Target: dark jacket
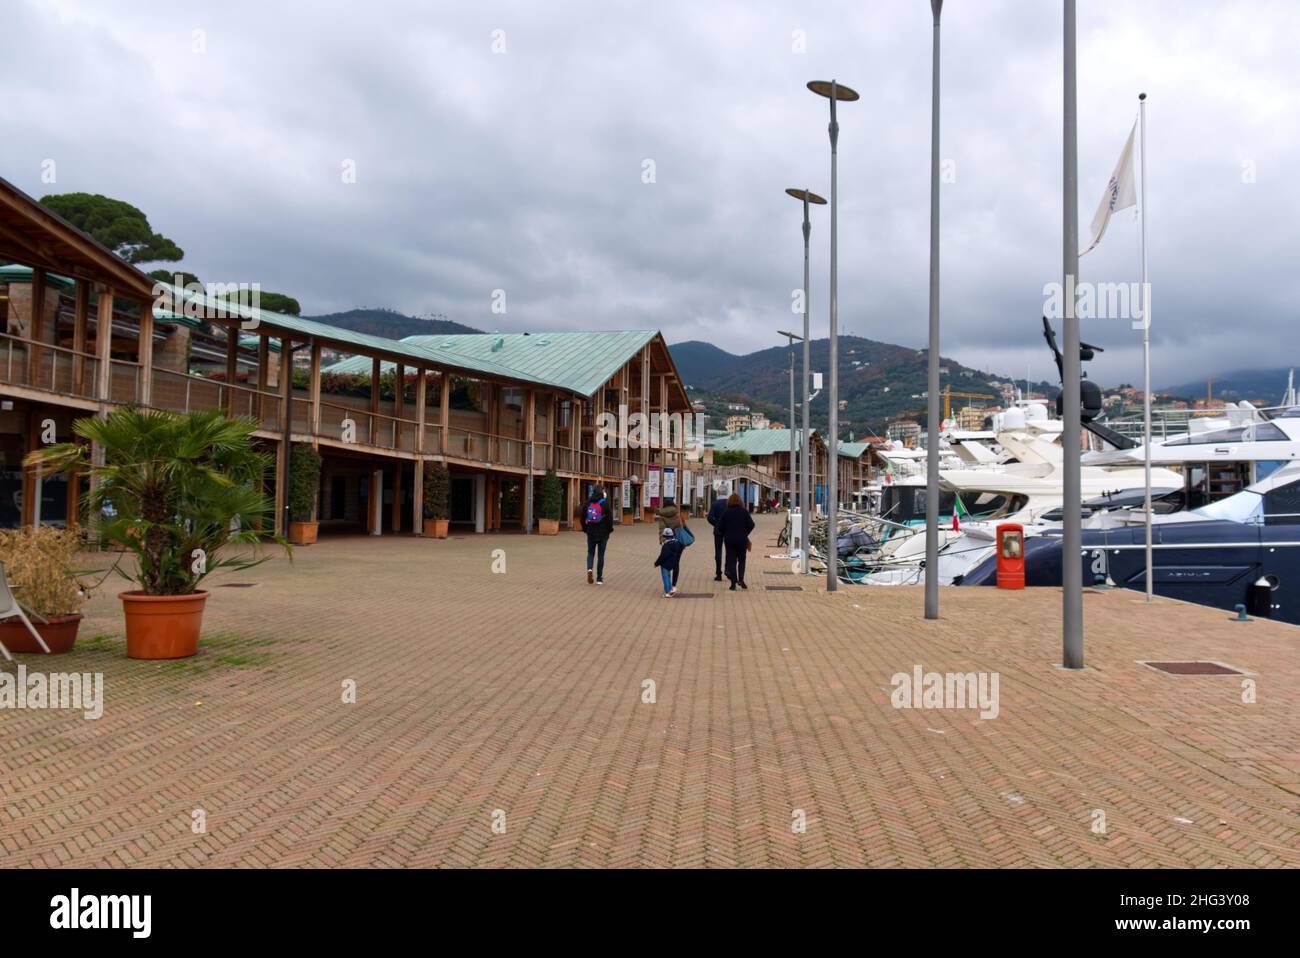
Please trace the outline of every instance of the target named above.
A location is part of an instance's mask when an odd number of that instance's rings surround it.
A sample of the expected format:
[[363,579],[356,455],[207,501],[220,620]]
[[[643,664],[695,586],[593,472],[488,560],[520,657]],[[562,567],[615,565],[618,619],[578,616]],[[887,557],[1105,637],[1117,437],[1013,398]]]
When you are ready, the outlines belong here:
[[684,548],[677,538],[665,540],[661,548],[661,552],[653,565],[672,571],[677,570],[679,565],[681,555]]
[[707,515],[707,522],[714,527],[714,532],[715,536],[721,536],[722,532],[719,523],[727,508],[726,498],[719,498],[713,502]]
[[734,548],[743,548],[755,526],[754,520],[748,511],[742,506],[733,506],[727,508],[715,527],[726,544]]
[[600,523],[587,523],[587,506],[583,507],[581,518],[582,527],[587,534],[589,538],[600,539],[606,539],[611,535],[613,527],[612,512],[608,498],[599,499],[593,498],[589,499],[587,505],[592,502],[601,501],[603,515]]

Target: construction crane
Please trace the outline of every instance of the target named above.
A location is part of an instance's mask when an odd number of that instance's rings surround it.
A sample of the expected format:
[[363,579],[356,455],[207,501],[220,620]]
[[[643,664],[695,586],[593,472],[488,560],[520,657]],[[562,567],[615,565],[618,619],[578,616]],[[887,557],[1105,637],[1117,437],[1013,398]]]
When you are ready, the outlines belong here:
[[942,390],[944,402],[944,411],[943,416],[944,420],[950,419],[950,400],[952,396],[956,396],[960,398],[981,399],[993,399],[998,398],[992,395],[958,391],[952,390],[950,384]]

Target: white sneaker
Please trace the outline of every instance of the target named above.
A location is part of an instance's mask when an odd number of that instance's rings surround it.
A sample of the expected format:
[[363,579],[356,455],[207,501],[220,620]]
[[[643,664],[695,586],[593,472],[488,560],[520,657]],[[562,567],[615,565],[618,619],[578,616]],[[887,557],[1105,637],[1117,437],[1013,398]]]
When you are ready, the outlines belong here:
[[596,579],[595,584],[599,586],[604,584],[603,579]]
[[673,587],[668,594],[671,596],[676,596],[678,593],[678,589],[675,587]]

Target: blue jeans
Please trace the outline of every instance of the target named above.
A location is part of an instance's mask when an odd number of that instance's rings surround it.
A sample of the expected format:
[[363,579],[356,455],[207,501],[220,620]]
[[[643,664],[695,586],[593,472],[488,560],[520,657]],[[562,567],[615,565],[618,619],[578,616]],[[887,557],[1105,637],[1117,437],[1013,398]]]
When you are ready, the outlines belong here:
[[671,570],[661,567],[660,569],[663,586],[663,591],[667,594],[675,585],[677,574],[677,570]]
[[588,536],[587,570],[591,571],[593,567],[593,558],[596,562],[596,579],[603,579],[603,566],[608,538],[598,538]]

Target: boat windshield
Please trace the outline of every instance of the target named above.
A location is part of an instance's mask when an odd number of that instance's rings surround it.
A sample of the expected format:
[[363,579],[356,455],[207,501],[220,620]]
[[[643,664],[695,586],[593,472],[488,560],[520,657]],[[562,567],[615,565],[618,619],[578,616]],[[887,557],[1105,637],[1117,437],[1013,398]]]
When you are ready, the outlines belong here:
[[1206,518],[1256,524],[1262,522],[1263,514],[1263,495],[1249,490],[1244,490],[1235,494],[1196,509],[1193,512]]

